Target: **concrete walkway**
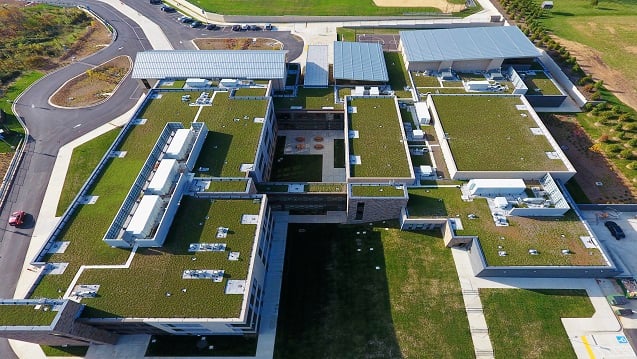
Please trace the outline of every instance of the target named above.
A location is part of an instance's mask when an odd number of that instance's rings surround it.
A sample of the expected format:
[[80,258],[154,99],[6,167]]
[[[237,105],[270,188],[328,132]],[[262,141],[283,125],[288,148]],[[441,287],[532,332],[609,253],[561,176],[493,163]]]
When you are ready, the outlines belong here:
[[479,288],[513,288],[536,289],[585,289],[594,308],[595,312],[591,318],[562,318],[562,322],[576,354],[578,358],[637,358],[630,344],[622,342],[625,337],[622,328],[607,302],[603,292],[595,279],[581,278],[558,279],[554,278],[479,278],[474,276],[466,249],[452,248],[452,252],[461,285],[476,355],[480,358],[493,357],[492,346],[488,333],[488,329],[479,296]]

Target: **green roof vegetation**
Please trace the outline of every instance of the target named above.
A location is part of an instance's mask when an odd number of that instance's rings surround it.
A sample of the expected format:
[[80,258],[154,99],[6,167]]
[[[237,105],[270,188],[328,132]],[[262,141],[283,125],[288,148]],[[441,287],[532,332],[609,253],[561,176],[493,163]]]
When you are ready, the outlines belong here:
[[411,72],[411,76],[413,80],[415,87],[433,87],[437,88],[441,87],[440,83],[437,77],[436,76],[424,75],[423,73],[419,72]]
[[524,78],[524,82],[529,89],[526,95],[562,95],[562,94],[552,81],[548,78],[544,72],[535,72],[535,75],[529,75],[528,74]]
[[184,80],[177,80],[171,81],[167,80],[163,80],[159,87],[164,88],[176,88],[180,89],[184,87],[186,81]]
[[561,318],[591,318],[595,311],[585,290],[561,289],[557,290],[541,289],[537,290],[482,288],[480,294],[486,320],[489,330],[489,334],[495,353],[501,358],[577,358],[569,338],[562,324]]
[[[49,326],[52,322],[59,312],[51,310],[50,306],[42,306],[40,309],[35,310],[35,304],[0,304],[0,326]],[[49,310],[43,310],[45,307],[49,309]]]
[[256,188],[258,192],[262,193],[273,192],[287,192],[289,187],[287,184],[281,185],[272,184],[266,183],[259,183],[261,184],[256,184]]
[[[457,235],[477,236],[484,252],[485,258],[489,266],[516,266],[527,265],[532,266],[545,265],[564,266],[571,265],[576,266],[607,265],[598,249],[586,249],[579,237],[589,235],[584,225],[571,210],[562,217],[507,217],[510,226],[496,227],[485,198],[476,198],[470,202],[466,202],[461,199],[460,189],[451,187],[409,189],[408,214],[412,217],[438,217],[460,218],[464,229],[455,231]],[[529,255],[530,248],[538,251],[539,255]],[[569,249],[572,253],[568,255],[562,254],[562,249]],[[497,255],[500,250],[507,251],[506,257]],[[468,214],[474,214],[477,218],[469,220]]]
[[112,130],[104,134],[75,148],[73,151],[58,204],[56,215],[60,216],[64,213],[98,164],[119,133],[117,130]]
[[532,119],[528,111],[516,109],[516,105],[523,105],[519,97],[484,96],[434,96],[434,103],[444,131],[449,136],[448,140],[458,171],[565,171],[566,167],[560,159],[549,159],[545,152],[555,151],[545,136],[532,134],[531,128],[538,127],[536,122]]
[[[243,295],[228,295],[224,293],[228,279],[247,279],[256,232],[256,224],[241,224],[242,214],[259,214],[261,204],[252,200],[208,200],[184,196],[163,248],[145,248],[137,251],[129,269],[97,269],[84,271],[77,284],[100,284],[97,298],[84,298],[82,303],[87,305],[83,317],[145,317],[160,318],[164,317],[213,318],[239,318]],[[182,271],[195,269],[225,270],[223,281],[218,283],[207,279],[182,279]],[[227,250],[222,252],[188,252],[190,243],[227,243]],[[216,238],[217,227],[229,227],[227,238]],[[240,251],[240,261],[228,260],[229,251]]]
[[379,177],[383,178],[410,177],[410,167],[407,157],[402,129],[402,124],[399,118],[394,98],[352,98],[347,106],[356,107],[356,112],[348,114],[350,122],[350,131],[354,130],[359,132],[359,138],[349,139],[350,155],[360,156],[361,164],[351,166],[351,177]]
[[209,168],[209,171],[196,173],[200,176],[231,177],[243,177],[247,174],[240,171],[240,165],[254,163],[263,124],[254,122],[255,117],[265,117],[268,100],[256,100],[230,99],[228,92],[216,92],[212,106],[205,106],[198,117],[198,122],[205,122],[209,130],[198,160],[195,169],[202,167]]
[[243,87],[238,89],[234,92],[234,96],[265,96],[267,89],[265,88],[251,88]]
[[405,89],[411,86],[411,81],[409,80],[409,76],[404,64],[402,56],[399,52],[384,52],[384,56],[389,78],[389,84],[395,94],[398,98],[412,98],[412,92]]
[[[423,353],[432,358],[473,358],[473,348],[459,282],[450,251],[444,245],[439,232],[404,232],[397,229],[395,221],[374,226],[290,224],[286,252],[286,270],[284,274],[274,358],[291,358],[314,357],[318,352],[323,357],[343,357],[343,353],[352,358],[389,357],[422,357]],[[436,333],[452,333],[452,335],[433,335]]]
[[105,168],[95,185],[87,193],[99,197],[95,204],[80,205],[73,215],[70,222],[64,227],[57,240],[71,242],[64,253],[49,255],[44,259],[48,262],[66,262],[70,263],[62,275],[45,275],[32,294],[32,298],[56,298],[65,292],[75,274],[81,265],[120,264],[125,262],[130,252],[128,249],[112,248],[102,242],[103,237],[120,207],[165,125],[169,121],[181,121],[187,125],[193,120],[198,108],[181,103],[181,93],[162,93],[161,98],[151,100],[138,117],[147,119],[146,124],[133,126],[117,150],[127,152],[126,157],[109,159]]
[[212,180],[208,189],[205,190],[208,192],[242,192],[246,191],[247,181],[245,178],[240,180]]
[[352,196],[359,197],[404,197],[404,190],[402,186],[380,185],[352,185],[351,190]]
[[298,87],[296,97],[277,97],[273,98],[275,107],[278,110],[288,109],[294,106],[299,106],[305,109],[321,109],[324,107],[332,107],[335,109],[343,109],[343,103],[335,103],[334,98],[334,87],[322,88],[310,88]]
[[343,183],[312,183],[304,185],[304,191],[307,192],[345,192],[346,185]]

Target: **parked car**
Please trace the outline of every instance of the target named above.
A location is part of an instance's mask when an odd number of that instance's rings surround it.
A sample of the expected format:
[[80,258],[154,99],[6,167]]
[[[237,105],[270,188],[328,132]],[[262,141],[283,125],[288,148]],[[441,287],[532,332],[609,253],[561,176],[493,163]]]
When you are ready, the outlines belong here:
[[269,31],[273,30],[273,26],[269,23],[265,25],[265,30]]
[[178,18],[179,21],[183,23],[191,23],[195,20],[190,17],[186,16],[182,16]]
[[193,28],[197,28],[201,26],[202,24],[202,23],[198,21],[194,21],[190,23],[190,27]]
[[618,240],[625,238],[625,234],[621,228],[616,222],[612,221],[606,221],[604,224],[610,232],[613,237]]
[[255,31],[256,31],[260,30],[260,27],[256,25],[250,25],[249,28],[250,26],[250,30]]
[[242,25],[241,26],[241,31],[246,31],[248,30],[250,26],[246,24]]
[[152,5],[157,5],[162,4],[162,0],[149,0],[149,3]]
[[24,211],[15,211],[10,215],[8,224],[11,226],[18,226],[23,225],[26,214]]
[[208,30],[214,30],[218,29],[218,26],[215,24],[207,24],[205,28]]
[[231,31],[239,31],[241,30],[241,26],[239,25],[233,25],[231,29],[233,30]]
[[164,5],[159,9],[167,13],[173,13],[177,11],[173,8],[169,6],[165,5]]

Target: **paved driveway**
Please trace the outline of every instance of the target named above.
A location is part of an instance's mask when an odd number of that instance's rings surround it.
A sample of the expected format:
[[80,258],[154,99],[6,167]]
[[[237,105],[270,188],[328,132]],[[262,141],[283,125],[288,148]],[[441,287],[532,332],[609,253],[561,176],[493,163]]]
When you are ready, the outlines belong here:
[[617,212],[618,218],[608,218],[605,220],[610,220],[614,221],[622,228],[627,237],[618,241],[613,237],[604,225],[604,219],[596,219],[596,213],[601,213],[604,211],[584,211],[584,215],[595,234],[598,239],[610,254],[612,259],[618,261],[617,265],[633,276],[637,276],[637,212]]

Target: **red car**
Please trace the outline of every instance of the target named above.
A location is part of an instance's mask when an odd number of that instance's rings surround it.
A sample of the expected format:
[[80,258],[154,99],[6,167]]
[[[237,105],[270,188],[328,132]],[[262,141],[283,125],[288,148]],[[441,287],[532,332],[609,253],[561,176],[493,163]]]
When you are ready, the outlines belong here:
[[26,214],[24,211],[14,211],[9,218],[9,225],[14,226],[18,226],[23,225]]

